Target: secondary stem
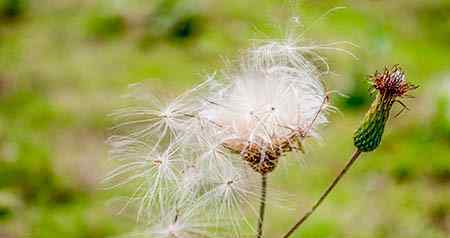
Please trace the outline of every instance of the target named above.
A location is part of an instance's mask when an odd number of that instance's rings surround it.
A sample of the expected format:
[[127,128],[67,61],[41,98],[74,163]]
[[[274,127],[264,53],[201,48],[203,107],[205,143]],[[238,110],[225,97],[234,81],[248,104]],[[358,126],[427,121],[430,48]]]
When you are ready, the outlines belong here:
[[262,175],[261,193],[260,202],[259,217],[258,222],[257,233],[256,237],[259,238],[261,238],[263,235],[263,229],[265,210],[266,201],[267,185],[267,177],[266,175]]
[[324,193],[321,196],[307,213],[302,216],[298,221],[283,237],[283,238],[287,238],[291,236],[309,217],[320,205],[334,188],[340,180],[346,173],[353,164],[357,159],[361,153],[357,148],[350,159],[342,170],[335,178]]

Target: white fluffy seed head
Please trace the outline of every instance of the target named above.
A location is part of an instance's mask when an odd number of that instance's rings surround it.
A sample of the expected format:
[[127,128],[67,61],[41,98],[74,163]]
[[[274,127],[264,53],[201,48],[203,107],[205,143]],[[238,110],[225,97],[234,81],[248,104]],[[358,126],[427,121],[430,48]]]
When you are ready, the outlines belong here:
[[[163,107],[153,104],[148,107],[133,107],[122,110],[114,114],[124,121],[116,128],[131,127],[131,133],[125,136],[114,136],[111,140],[111,156],[122,163],[107,179],[123,178],[121,184],[137,181],[137,192],[130,198],[140,201],[139,216],[151,216],[156,223],[145,233],[157,237],[211,237],[224,224],[232,225],[232,237],[239,237],[239,226],[243,223],[250,224],[240,212],[246,209],[255,211],[253,202],[260,189],[252,179],[259,178],[241,157],[251,145],[263,154],[260,160],[279,156],[296,148],[290,144],[300,143],[304,138],[317,136],[317,128],[327,122],[326,114],[328,106],[327,94],[320,80],[321,73],[310,59],[314,59],[324,62],[322,57],[315,52],[315,47],[300,46],[297,41],[288,39],[279,41],[270,41],[256,45],[244,53],[237,67],[225,73],[211,75],[204,82],[178,97],[172,102]],[[216,219],[210,219],[214,224],[197,223],[193,216],[195,209],[208,210],[217,215]],[[234,151],[230,143],[237,141],[240,147]],[[172,204],[190,200],[181,207]],[[322,45],[318,49],[330,46]],[[280,146],[281,150],[273,149]]]

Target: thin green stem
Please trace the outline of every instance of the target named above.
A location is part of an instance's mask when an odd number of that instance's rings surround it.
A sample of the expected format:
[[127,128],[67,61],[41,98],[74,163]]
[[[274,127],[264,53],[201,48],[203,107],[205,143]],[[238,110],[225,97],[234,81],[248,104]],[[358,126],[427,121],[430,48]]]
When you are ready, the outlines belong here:
[[265,210],[266,203],[267,185],[267,177],[266,175],[262,175],[261,192],[260,202],[259,217],[258,222],[257,233],[256,237],[258,238],[262,238],[263,236],[263,229]]
[[345,166],[341,171],[334,179],[327,189],[320,197],[307,213],[302,216],[298,221],[283,237],[283,238],[287,238],[291,236],[314,212],[321,204],[334,188],[345,174],[358,158],[361,153],[361,151],[357,149],[355,151],[350,159]]

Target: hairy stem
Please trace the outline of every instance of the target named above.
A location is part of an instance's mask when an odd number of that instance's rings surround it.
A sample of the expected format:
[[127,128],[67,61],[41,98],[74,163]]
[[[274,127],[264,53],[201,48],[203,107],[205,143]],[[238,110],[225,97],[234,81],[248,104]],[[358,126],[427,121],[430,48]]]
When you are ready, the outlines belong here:
[[345,166],[332,182],[327,189],[320,197],[307,213],[302,216],[297,222],[283,237],[283,238],[287,238],[291,236],[314,212],[321,204],[334,188],[345,174],[358,158],[361,153],[361,151],[357,149],[355,151],[350,159]]
[[256,237],[259,238],[263,237],[263,229],[265,210],[266,203],[267,183],[267,177],[266,175],[262,175],[261,180],[262,178],[261,189],[260,205],[259,214],[258,225],[257,229],[257,233]]

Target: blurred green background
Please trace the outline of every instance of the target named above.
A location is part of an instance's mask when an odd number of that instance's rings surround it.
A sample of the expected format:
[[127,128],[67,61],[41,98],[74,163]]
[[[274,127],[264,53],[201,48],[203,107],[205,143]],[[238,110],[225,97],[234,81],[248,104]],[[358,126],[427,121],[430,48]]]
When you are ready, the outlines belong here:
[[[412,93],[417,98],[405,101],[411,110],[391,119],[381,146],[377,151],[363,156],[326,202],[295,237],[309,238],[328,237],[395,238],[399,237],[422,238],[445,238],[450,234],[450,0],[428,0],[326,1],[304,0],[295,4],[287,0],[199,0],[195,1],[117,0],[0,0],[0,238],[37,237],[91,238],[116,236],[135,229],[133,215],[118,215],[114,199],[120,193],[101,189],[98,182],[108,169],[106,138],[112,123],[107,114],[123,104],[122,96],[129,83],[146,82],[163,96],[172,96],[200,81],[205,74],[221,68],[224,58],[235,58],[241,49],[251,46],[249,39],[283,36],[283,27],[292,14],[300,16],[301,23],[309,29],[305,34],[307,42],[326,43],[340,41],[350,41],[360,46],[350,49],[360,60],[335,52],[323,52],[336,74],[326,80],[329,89],[336,89],[349,97],[334,96],[333,102],[341,111],[332,116],[330,125],[323,130],[323,141],[310,144],[300,163],[290,163],[290,168],[279,169],[271,180],[274,195],[289,193],[289,198],[281,201],[283,209],[276,206],[268,207],[267,237],[277,237],[314,201],[345,162],[352,150],[352,133],[370,103],[365,80],[368,74],[387,65],[401,63],[410,81],[422,86]],[[316,21],[321,15],[337,5],[347,7]]]

